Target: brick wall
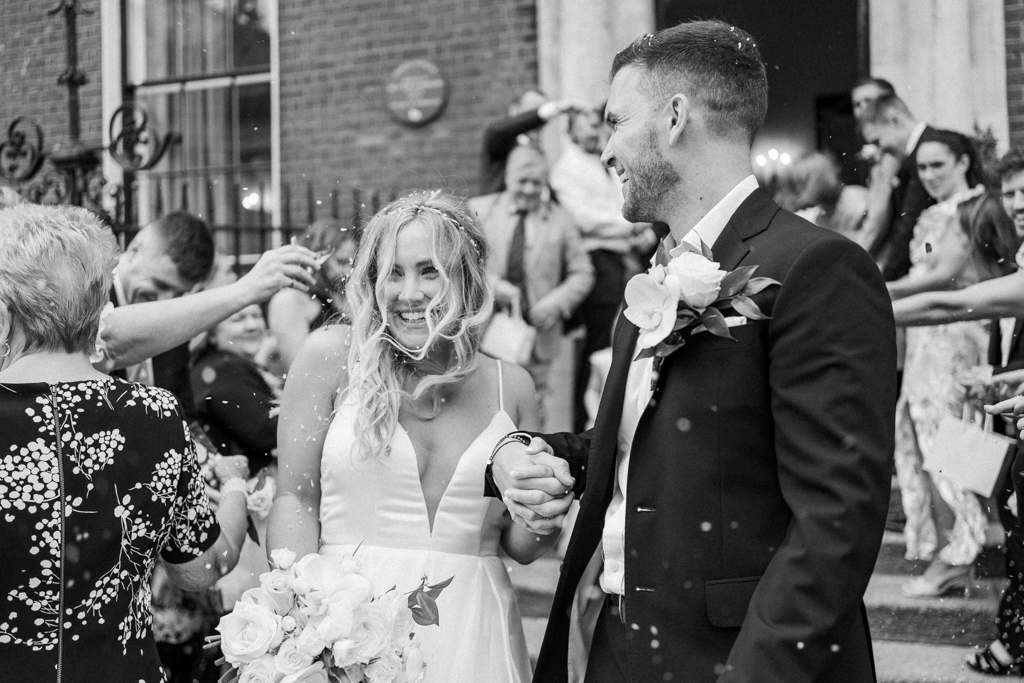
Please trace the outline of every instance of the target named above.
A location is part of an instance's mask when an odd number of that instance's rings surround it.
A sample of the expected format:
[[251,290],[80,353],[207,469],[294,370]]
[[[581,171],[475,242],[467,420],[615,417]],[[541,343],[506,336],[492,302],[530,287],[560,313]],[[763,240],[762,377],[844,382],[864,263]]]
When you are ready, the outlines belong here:
[[[67,89],[56,82],[66,65],[64,15],[47,16],[47,12],[58,3],[17,0],[0,0],[0,13],[3,27],[0,31],[0,102],[0,140],[6,139],[7,127],[13,118],[20,115],[30,115],[43,127],[47,150],[55,143],[66,143],[68,139]],[[90,81],[80,91],[82,141],[88,145],[99,145],[102,137],[100,86],[101,72],[99,2],[88,2],[83,4],[95,13],[78,15],[79,66]]]
[[1010,137],[1010,146],[1015,147],[1024,146],[1024,0],[1004,0],[1005,14],[1007,90]]
[[[342,211],[351,204],[352,188],[383,188],[388,191],[440,187],[466,194],[476,193],[482,131],[488,120],[504,115],[512,98],[537,84],[536,0],[353,0],[343,3],[322,0],[298,0],[280,3],[282,159],[283,182],[301,190],[292,192],[293,216],[306,216],[306,192],[302,184],[314,181],[316,199],[328,205],[332,189],[340,192]],[[438,66],[451,84],[448,105],[440,118],[422,128],[407,128],[389,118],[384,87],[389,74],[404,60],[426,58]]]

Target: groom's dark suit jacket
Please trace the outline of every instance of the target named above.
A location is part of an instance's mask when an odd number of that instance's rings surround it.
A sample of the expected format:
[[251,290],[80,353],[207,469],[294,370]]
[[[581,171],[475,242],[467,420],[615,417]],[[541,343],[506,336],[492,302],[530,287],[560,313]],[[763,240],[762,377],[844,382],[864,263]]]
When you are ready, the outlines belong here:
[[[632,680],[641,683],[669,680],[696,682],[858,682],[874,680],[871,646],[862,598],[880,546],[890,491],[896,392],[895,331],[890,301],[876,265],[856,244],[782,210],[759,188],[741,205],[711,250],[724,270],[757,264],[756,276],[772,277],[782,283],[753,297],[771,320],[731,328],[736,342],[699,332],[663,363],[655,393],[637,428],[629,467],[625,541],[625,606]],[[613,360],[594,429],[581,435],[563,433],[546,436],[557,454],[568,459],[578,479],[581,507],[562,570],[534,681],[566,681],[568,614],[581,574],[600,540],[616,467],[616,446],[628,369],[639,333],[623,316],[616,331]]]

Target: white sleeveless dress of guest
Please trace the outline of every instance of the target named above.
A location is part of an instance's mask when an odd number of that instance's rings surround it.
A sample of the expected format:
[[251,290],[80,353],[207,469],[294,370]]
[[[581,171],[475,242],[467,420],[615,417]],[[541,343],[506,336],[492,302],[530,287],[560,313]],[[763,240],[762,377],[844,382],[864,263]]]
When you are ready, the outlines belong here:
[[419,476],[417,457],[410,438],[401,425],[396,427],[389,456],[365,458],[358,453],[354,429],[356,402],[350,398],[338,410],[326,435],[321,466],[321,554],[355,555],[378,593],[395,586],[405,593],[418,587],[423,576],[432,584],[454,577],[437,601],[441,625],[416,627],[427,666],[425,683],[446,683],[456,681],[486,681],[490,683],[527,683],[531,673],[519,609],[505,564],[498,556],[504,506],[500,501],[483,497],[484,469],[495,443],[517,427],[504,408],[498,362],[499,410],[461,457],[438,506],[432,528]]

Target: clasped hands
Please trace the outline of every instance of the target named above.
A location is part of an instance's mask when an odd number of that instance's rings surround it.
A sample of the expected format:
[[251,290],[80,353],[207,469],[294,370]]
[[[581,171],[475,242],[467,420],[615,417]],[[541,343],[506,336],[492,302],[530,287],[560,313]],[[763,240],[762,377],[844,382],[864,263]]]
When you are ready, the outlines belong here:
[[568,463],[554,455],[550,446],[541,438],[534,436],[528,446],[512,441],[499,448],[492,461],[492,476],[497,489],[502,492],[502,499],[515,522],[535,533],[547,535],[560,530],[566,514],[575,496],[572,490],[575,480],[570,474]]

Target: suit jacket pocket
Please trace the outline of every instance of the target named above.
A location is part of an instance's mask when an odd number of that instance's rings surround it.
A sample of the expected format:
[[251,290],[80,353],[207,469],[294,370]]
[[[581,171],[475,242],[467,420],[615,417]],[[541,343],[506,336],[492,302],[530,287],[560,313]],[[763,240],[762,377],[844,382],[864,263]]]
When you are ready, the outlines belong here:
[[761,576],[751,577],[710,580],[705,582],[705,596],[708,619],[712,626],[723,628],[737,628],[742,626],[753,594],[761,579]]

